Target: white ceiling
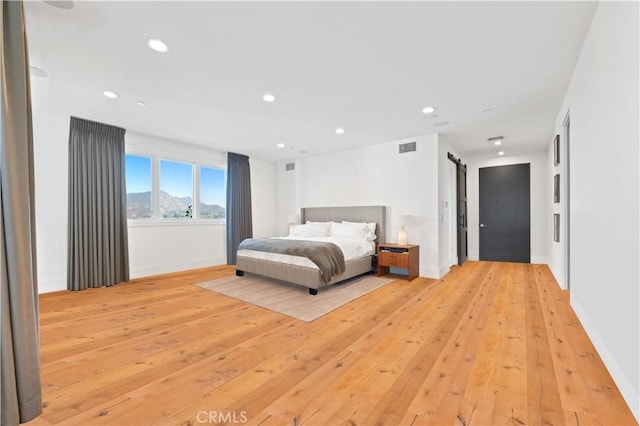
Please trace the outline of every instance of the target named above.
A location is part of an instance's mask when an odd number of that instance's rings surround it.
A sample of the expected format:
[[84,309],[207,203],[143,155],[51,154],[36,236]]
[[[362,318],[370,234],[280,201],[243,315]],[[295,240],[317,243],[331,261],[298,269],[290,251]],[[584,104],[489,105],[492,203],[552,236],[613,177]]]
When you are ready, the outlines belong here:
[[[105,122],[139,132],[245,154],[268,161],[286,160],[343,149],[404,139],[437,132],[445,133],[462,156],[495,155],[497,149],[486,139],[497,134],[506,137],[502,148],[508,154],[543,150],[552,138],[556,118],[597,3],[589,2],[273,2],[77,2],[72,10],[59,9],[41,1],[25,2],[30,64],[49,73],[47,78],[32,76],[33,108]],[[168,42],[171,51],[163,54],[149,50],[144,41],[151,36]],[[436,118],[420,113],[427,104],[437,107]],[[261,100],[264,93],[273,93],[278,99],[269,105]],[[101,94],[106,89],[121,95],[112,101]],[[333,132],[338,126],[346,130],[342,136]],[[285,149],[276,148],[277,143],[287,144]]]

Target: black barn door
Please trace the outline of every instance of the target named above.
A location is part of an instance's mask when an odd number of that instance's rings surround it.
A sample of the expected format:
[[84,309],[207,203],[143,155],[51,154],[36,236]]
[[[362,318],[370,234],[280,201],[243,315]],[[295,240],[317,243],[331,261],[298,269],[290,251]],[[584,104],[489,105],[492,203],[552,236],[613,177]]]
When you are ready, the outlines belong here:
[[530,263],[530,164],[511,165],[483,168],[479,168],[479,217],[480,221],[479,238],[480,260]]
[[462,164],[462,161],[454,156],[450,153],[448,153],[448,159],[456,165],[456,196],[457,204],[456,208],[457,218],[457,250],[458,264],[461,265],[468,259],[468,239],[467,235],[468,231],[467,218],[467,183],[466,179],[467,175],[467,169],[466,165]]
[[457,252],[458,254],[458,264],[461,265],[468,259],[467,234],[468,230],[467,219],[467,201],[466,166],[458,163],[457,172],[457,196],[458,206],[457,215],[458,221],[457,232],[458,236],[457,240],[458,246]]

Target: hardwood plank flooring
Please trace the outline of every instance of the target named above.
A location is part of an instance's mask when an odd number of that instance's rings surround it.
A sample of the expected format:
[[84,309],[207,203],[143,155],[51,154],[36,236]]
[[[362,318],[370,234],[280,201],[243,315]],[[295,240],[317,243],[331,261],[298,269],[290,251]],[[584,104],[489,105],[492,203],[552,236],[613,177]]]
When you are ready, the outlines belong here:
[[211,424],[297,425],[429,425],[568,424],[635,425],[635,420],[569,304],[567,293],[560,290],[546,265],[468,261],[439,280],[419,278],[410,282],[399,279],[308,324],[195,286],[191,284],[233,274],[233,267],[223,266],[140,279],[108,288],[40,295],[41,357],[44,413],[27,425],[188,425]]

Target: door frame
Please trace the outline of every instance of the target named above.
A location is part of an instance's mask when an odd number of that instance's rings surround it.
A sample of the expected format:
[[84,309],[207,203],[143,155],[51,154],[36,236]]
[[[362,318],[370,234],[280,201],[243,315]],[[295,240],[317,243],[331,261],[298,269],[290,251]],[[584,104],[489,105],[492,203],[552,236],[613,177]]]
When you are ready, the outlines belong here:
[[[532,184],[531,172],[532,166],[532,161],[523,161],[504,164],[489,165],[478,168],[478,260],[484,260],[532,263],[532,227],[533,223],[532,210],[532,196],[531,192]],[[520,191],[518,187],[508,186],[508,181],[512,186],[516,181],[516,176],[509,174],[506,168],[514,168],[526,165],[526,177],[527,183],[526,200],[529,208],[521,211],[527,211],[528,248],[524,250],[524,241],[518,237],[514,239],[514,235],[524,237],[524,235],[515,234],[506,230],[516,231],[510,228],[514,226],[519,229],[524,229],[519,225],[524,225],[524,221],[519,223],[515,218],[525,219],[524,217],[511,215],[510,225],[505,228],[501,225],[504,218],[494,214],[501,214],[505,206],[498,210],[489,208],[483,212],[483,200],[489,206],[493,205],[482,193],[495,195],[494,183],[500,188],[507,190],[507,194],[514,194],[514,190]],[[492,235],[491,242],[502,241],[501,238],[505,238],[504,242],[498,245],[502,248],[495,252],[496,244],[489,244],[488,236],[482,229],[486,223]],[[484,180],[486,193],[483,192],[483,171],[486,171],[485,177],[490,180]],[[483,256],[483,235],[485,244],[485,250]],[[520,245],[515,248],[516,240]],[[523,196],[526,192],[517,192]],[[496,233],[501,234],[497,240]],[[514,212],[512,207],[509,212]]]
[[448,208],[448,228],[449,244],[448,251],[449,267],[451,267],[458,264],[458,242],[457,238],[458,233],[457,212],[457,192],[455,188],[458,171],[456,163],[448,162],[447,178],[448,186],[448,198],[446,201]]
[[[449,152],[447,154],[448,159],[456,165],[456,179],[455,183],[456,193],[456,222],[457,257],[458,265],[462,265],[468,258],[469,247],[468,244],[468,189],[466,192],[464,201],[465,211],[462,213],[460,208],[462,199],[460,192],[460,176],[463,171],[465,178],[465,188],[467,188],[467,166],[459,159]],[[464,228],[464,232],[460,231]]]

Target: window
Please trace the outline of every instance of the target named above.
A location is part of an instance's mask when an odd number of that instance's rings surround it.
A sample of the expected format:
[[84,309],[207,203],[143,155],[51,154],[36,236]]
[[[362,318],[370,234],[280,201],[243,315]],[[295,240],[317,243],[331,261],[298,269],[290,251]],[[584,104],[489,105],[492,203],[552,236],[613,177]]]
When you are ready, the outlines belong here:
[[127,154],[125,158],[126,188],[127,186],[127,217],[131,219],[152,218],[152,204],[151,200],[152,194],[152,179],[151,158]]
[[193,215],[193,168],[192,164],[182,163],[165,160],[160,160],[160,182],[159,205],[159,213],[162,218],[191,218]]
[[224,170],[202,166],[200,169],[200,191],[199,216],[200,218],[224,220],[226,213],[225,209],[226,199],[226,194],[225,175]]
[[149,156],[126,154],[125,162],[127,193],[127,215],[129,220],[140,219],[191,219],[196,218],[213,222],[224,222],[226,217],[226,174],[224,169],[200,165],[193,163],[162,159]]

